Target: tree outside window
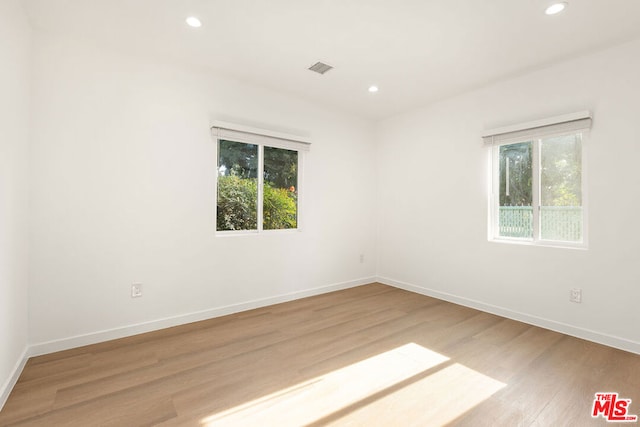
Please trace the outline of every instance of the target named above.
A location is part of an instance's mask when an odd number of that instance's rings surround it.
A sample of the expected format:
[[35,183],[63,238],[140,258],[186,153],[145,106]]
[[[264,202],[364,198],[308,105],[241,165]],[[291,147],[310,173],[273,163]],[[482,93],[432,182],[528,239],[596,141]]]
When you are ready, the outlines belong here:
[[[294,229],[298,228],[298,175],[299,155],[298,151],[220,139],[218,143],[218,182],[217,205],[217,231],[248,230],[271,230]],[[260,209],[263,217],[258,218]]]

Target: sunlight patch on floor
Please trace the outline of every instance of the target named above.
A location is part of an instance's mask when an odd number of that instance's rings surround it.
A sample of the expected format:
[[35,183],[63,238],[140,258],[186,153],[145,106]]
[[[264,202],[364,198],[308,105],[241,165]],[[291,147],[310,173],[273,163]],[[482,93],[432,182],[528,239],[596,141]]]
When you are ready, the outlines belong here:
[[350,421],[356,425],[418,425],[441,426],[446,425],[485,400],[507,385],[458,363],[457,362],[385,396],[368,406],[362,406],[339,419],[339,423],[348,425]]
[[[410,343],[318,377],[205,418],[201,422],[204,427],[248,425],[304,425],[320,420],[328,422],[339,419],[378,424],[398,423],[397,416],[415,414],[416,410],[444,421],[454,419],[504,386],[504,384],[455,363],[442,369],[435,368],[450,359],[414,343]],[[422,373],[433,368],[435,372],[419,377]],[[405,380],[405,386],[393,388]],[[380,417],[395,417],[384,421]]]
[[278,425],[300,425],[312,422],[361,400],[373,394],[448,360],[445,356],[427,349],[414,343],[410,343],[294,386],[277,392],[204,419],[203,424],[207,426],[232,425],[264,425],[265,420],[278,421]]

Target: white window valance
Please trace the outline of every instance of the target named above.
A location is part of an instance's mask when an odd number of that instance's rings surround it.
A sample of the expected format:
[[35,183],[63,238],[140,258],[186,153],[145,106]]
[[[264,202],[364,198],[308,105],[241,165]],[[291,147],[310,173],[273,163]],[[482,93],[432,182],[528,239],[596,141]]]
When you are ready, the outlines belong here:
[[560,134],[585,131],[591,129],[592,120],[591,113],[587,111],[575,113],[530,122],[526,123],[499,128],[487,131],[482,137],[485,145],[502,145]]
[[217,139],[221,139],[260,145],[297,151],[309,151],[311,143],[309,138],[293,135],[236,124],[216,121],[211,128],[213,134]]

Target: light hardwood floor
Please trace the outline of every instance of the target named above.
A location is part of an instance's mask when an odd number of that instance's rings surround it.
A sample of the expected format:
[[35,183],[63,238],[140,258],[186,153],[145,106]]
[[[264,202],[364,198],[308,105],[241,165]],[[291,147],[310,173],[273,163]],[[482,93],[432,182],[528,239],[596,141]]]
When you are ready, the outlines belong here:
[[629,413],[640,415],[640,356],[585,341],[482,312],[378,284],[364,286],[30,359],[0,415],[1,426],[216,426],[220,425],[281,426],[293,425],[414,426],[458,425],[471,426],[515,426],[606,425],[605,420],[590,417],[595,392],[612,391],[632,400]]

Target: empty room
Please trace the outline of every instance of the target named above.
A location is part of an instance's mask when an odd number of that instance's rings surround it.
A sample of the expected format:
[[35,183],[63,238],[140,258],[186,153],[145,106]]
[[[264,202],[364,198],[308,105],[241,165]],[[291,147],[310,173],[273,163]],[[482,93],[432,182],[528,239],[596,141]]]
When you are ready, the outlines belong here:
[[0,0],[0,426],[577,426],[640,423],[640,227],[635,224],[640,207],[640,2],[633,0],[355,1],[139,0]]

